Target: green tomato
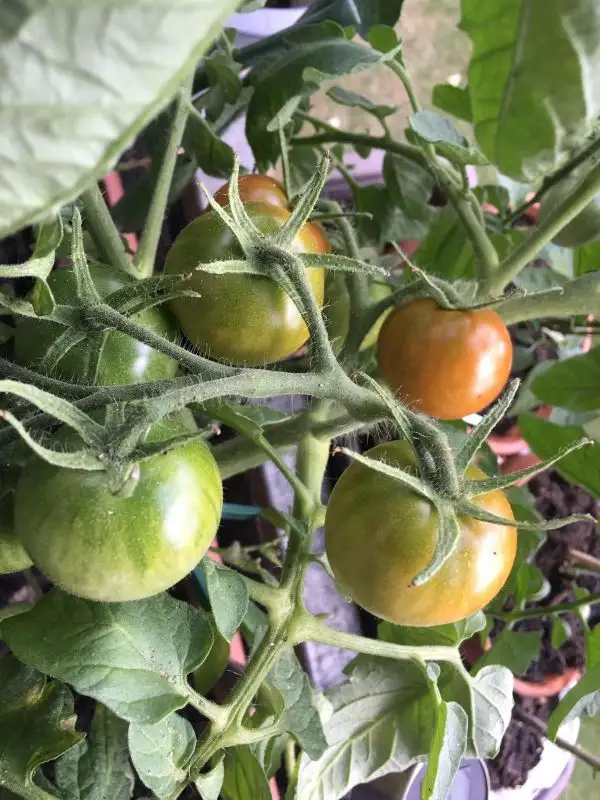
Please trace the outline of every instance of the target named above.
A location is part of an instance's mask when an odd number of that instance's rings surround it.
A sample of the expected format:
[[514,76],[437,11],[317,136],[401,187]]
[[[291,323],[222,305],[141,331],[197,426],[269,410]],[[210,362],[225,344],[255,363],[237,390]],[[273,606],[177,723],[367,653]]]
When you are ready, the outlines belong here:
[[[205,554],[217,530],[222,510],[222,485],[217,465],[206,443],[198,439],[163,454],[153,456],[139,464],[139,478],[130,495],[113,494],[108,487],[105,473],[58,468],[34,457],[22,472],[15,493],[15,529],[35,564],[49,579],[68,592],[91,600],[107,602],[136,600],[151,596],[169,588],[191,571]],[[158,441],[189,431],[189,421],[178,416],[151,429],[145,440]]]
[[207,695],[212,690],[223,674],[229,662],[230,646],[229,642],[215,629],[215,636],[213,644],[205,660],[192,674],[192,683],[196,692],[203,695]]
[[[168,379],[174,377],[178,366],[176,361],[121,332],[111,332],[106,335],[94,382],[103,385],[124,385]],[[23,318],[17,326],[15,333],[15,360],[22,365],[36,368],[50,346],[65,329],[57,324],[40,319]],[[86,381],[87,344],[83,342],[70,349],[58,363],[56,370],[57,376],[72,381]],[[90,265],[90,271],[95,287],[102,298],[130,284],[134,279],[119,270],[101,265]],[[134,320],[155,333],[170,339],[176,338],[176,326],[168,314],[157,308],[150,308],[134,316]],[[75,295],[75,279],[71,269],[58,269],[51,273],[48,282],[58,304],[72,303]]]
[[0,502],[0,574],[8,574],[26,569],[33,564],[17,536],[15,532],[13,509],[13,494],[6,494]]
[[[600,238],[600,194],[598,194],[586,207],[563,228],[552,240],[554,244],[564,247],[575,248],[592,242]],[[582,172],[577,170],[565,179],[551,188],[542,200],[539,215],[539,222],[543,223],[558,206],[574,191],[585,176]]]
[[[202,214],[182,231],[167,254],[165,273],[192,273],[189,284],[201,297],[175,299],[171,305],[183,331],[193,345],[209,356],[236,365],[261,366],[290,356],[308,340],[308,330],[292,299],[272,280],[263,276],[236,274],[213,275],[201,269],[202,264],[217,260],[240,259],[244,255],[234,235],[216,213]],[[283,208],[257,203],[246,204],[248,215],[264,235],[273,236],[281,229],[291,214]],[[316,225],[305,225],[297,235],[292,250],[301,253],[327,253],[329,246],[321,230]],[[322,305],[324,292],[324,271],[320,268],[309,268],[306,276],[318,304]]]

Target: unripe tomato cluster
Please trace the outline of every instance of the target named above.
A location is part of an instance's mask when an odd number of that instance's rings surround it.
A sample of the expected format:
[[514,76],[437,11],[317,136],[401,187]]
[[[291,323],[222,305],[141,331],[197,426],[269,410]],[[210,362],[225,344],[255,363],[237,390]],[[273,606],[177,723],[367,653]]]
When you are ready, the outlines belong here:
[[[24,467],[14,493],[0,502],[0,573],[23,569],[32,563],[64,590],[94,600],[108,602],[140,599],[167,589],[191,571],[207,550],[217,530],[222,510],[222,487],[218,469],[209,447],[198,437],[183,446],[142,461],[131,492],[111,492],[105,473],[57,468],[34,456]],[[515,557],[515,530],[463,519],[459,547],[433,579],[416,590],[409,581],[430,560],[437,539],[438,523],[432,505],[394,481],[355,463],[337,484],[330,501],[326,521],[327,554],[334,573],[358,603],[384,619],[411,625],[440,624],[462,618],[485,605],[503,585]],[[167,255],[166,273],[190,275],[189,284],[200,296],[173,299],[169,312],[153,308],[135,315],[136,322],[171,340],[177,336],[177,324],[192,345],[211,358],[238,366],[262,366],[292,356],[309,338],[306,324],[290,297],[270,278],[247,274],[214,275],[201,267],[212,260],[242,259],[244,253],[234,235],[214,211],[200,215],[181,232]],[[482,409],[498,396],[511,370],[512,345],[506,328],[494,310],[446,311],[427,298],[385,311],[366,336],[360,348],[376,347],[381,375],[406,405],[440,419],[456,419]],[[86,337],[65,352],[50,366],[42,358],[63,331],[57,323],[26,319],[15,329],[15,360],[72,381],[116,385],[173,378],[178,367],[175,361],[120,332],[109,332],[98,341]],[[241,177],[238,191],[252,222],[266,236],[277,234],[290,216],[290,204],[282,187],[269,177],[254,175]],[[326,323],[337,352],[347,336],[350,318],[349,298],[343,276],[331,273]],[[321,225],[309,222],[299,231],[292,248],[297,253],[328,253],[331,248]],[[91,265],[91,277],[102,299],[134,280],[110,267]],[[161,441],[194,429],[193,418],[184,411],[147,431],[146,442]],[[406,442],[377,447],[372,455],[412,470],[416,465]],[[71,270],[57,270],[48,280],[58,303],[70,303],[76,290]],[[510,507],[501,492],[492,492],[475,500],[486,510],[510,518]],[[310,267],[306,276],[319,306],[324,302],[325,271]],[[55,436],[55,447],[81,448],[73,434],[61,429]],[[388,284],[372,283],[368,289],[374,303],[391,293]],[[228,205],[228,185],[214,195],[217,203]],[[484,477],[473,467],[467,477]],[[216,654],[217,672],[225,656]]]

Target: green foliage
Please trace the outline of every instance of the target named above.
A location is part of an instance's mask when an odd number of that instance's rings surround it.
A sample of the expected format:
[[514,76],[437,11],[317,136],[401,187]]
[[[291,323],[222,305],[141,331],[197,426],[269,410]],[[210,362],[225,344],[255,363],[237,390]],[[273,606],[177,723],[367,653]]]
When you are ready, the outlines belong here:
[[[593,0],[548,0],[544,3],[461,0],[461,26],[474,44],[465,86],[439,85],[423,110],[397,30],[403,0],[314,0],[293,27],[240,47],[234,30],[221,27],[238,3],[209,0],[116,3],[99,0],[92,4],[13,3],[0,20],[0,153],[4,167],[0,230],[3,235],[30,226],[2,251],[19,255],[0,267],[0,497],[4,524],[13,537],[13,487],[27,474],[33,489],[27,506],[41,515],[34,529],[50,547],[49,514],[71,524],[68,480],[45,496],[34,478],[42,458],[60,475],[101,476],[112,499],[139,497],[141,468],[199,436],[208,439],[224,478],[271,461],[294,490],[292,507],[254,509],[285,536],[245,547],[237,541],[220,549],[224,565],[205,559],[178,585],[143,601],[95,603],[54,588],[0,610],[0,631],[11,652],[0,660],[0,796],[30,800],[130,800],[138,779],[157,800],[174,800],[193,785],[204,800],[270,799],[269,782],[283,765],[288,773],[288,798],[343,798],[353,787],[427,760],[422,799],[445,800],[464,756],[495,757],[512,709],[512,674],[523,674],[540,649],[541,634],[518,629],[521,617],[550,616],[554,648],[572,635],[567,612],[575,612],[584,628],[587,672],[554,709],[548,728],[551,739],[565,720],[596,712],[600,702],[600,628],[589,629],[589,606],[599,598],[574,584],[575,602],[538,606],[551,587],[533,560],[549,524],[536,513],[529,490],[512,486],[485,440],[509,407],[532,451],[547,459],[588,435],[597,443],[569,451],[553,468],[600,498],[600,365],[597,345],[581,355],[582,330],[590,313],[600,317],[599,244],[568,249],[551,244],[600,191],[598,145],[600,13]],[[303,602],[305,570],[312,560],[329,569],[324,553],[313,553],[313,535],[324,522],[323,478],[333,439],[377,426],[411,442],[420,476],[380,462],[376,469],[436,504],[443,523],[422,586],[454,552],[450,522],[458,511],[466,464],[474,461],[488,476],[485,490],[505,491],[520,529],[515,560],[507,582],[485,610],[447,626],[411,628],[380,621],[376,640],[339,631],[307,613]],[[359,337],[396,306],[424,296],[461,311],[490,306],[514,327],[513,373],[530,370],[515,401],[514,384],[478,425],[471,419],[442,424],[416,413],[381,385],[374,341],[362,352]],[[164,221],[169,209],[193,184],[197,168],[209,176],[231,180],[228,210],[215,209],[236,250],[225,251],[221,234],[204,236],[205,256],[190,247],[185,269],[205,271],[217,288],[232,273],[289,295],[311,336],[294,358],[249,370],[217,359],[214,338],[198,353],[167,318],[164,327],[143,324],[164,302],[200,300],[188,287],[189,275],[163,277],[163,248],[176,236],[179,213]],[[223,135],[241,115],[256,166],[282,168],[293,212],[285,226],[262,236],[244,209],[235,186],[240,160]],[[316,692],[293,649],[306,640],[356,651],[343,682],[324,693]],[[309,266],[334,274],[345,286],[343,346],[332,342],[305,272]],[[339,129],[313,111],[313,96],[322,89],[337,104],[369,117],[377,134]],[[207,699],[239,633],[247,645],[248,663],[223,705]],[[557,209],[529,228],[529,191],[537,201],[577,170],[584,176]],[[142,570],[150,570],[148,529],[142,513],[128,525],[128,557]],[[136,140],[122,165],[126,193],[109,211],[96,184]],[[461,661],[460,644],[488,634],[495,617],[507,623],[469,674]],[[246,297],[216,292],[210,302],[226,319],[255,319]],[[389,93],[372,97],[367,79],[356,92],[337,81],[377,67],[388,76]],[[382,178],[366,185],[350,165],[350,149],[361,158],[383,151]],[[299,394],[310,399],[308,408],[288,415],[256,401]],[[352,202],[342,208],[323,190],[334,168],[347,181]],[[146,434],[172,413],[183,414],[183,427],[164,440]],[[332,242],[300,254],[292,243],[300,230]],[[390,133],[407,96],[410,125],[401,141]],[[119,284],[102,292],[93,280],[105,262]],[[20,359],[20,337],[29,324],[36,357]],[[551,340],[560,360],[534,365],[538,349]],[[165,496],[165,536],[183,528]],[[407,266],[392,246],[408,240],[419,243]],[[470,166],[489,166],[483,186],[469,187]],[[133,378],[123,351],[110,350],[115,339],[126,345],[140,371]],[[146,372],[148,352],[170,366],[165,373]],[[550,421],[529,413],[540,403],[555,405]],[[138,254],[131,254],[124,233],[140,233]],[[383,283],[390,295],[372,297],[372,280]],[[237,10],[252,13],[264,3],[251,0]],[[220,443],[215,423],[235,433]],[[98,575],[99,563],[89,551],[89,575]],[[295,469],[282,455],[296,449]],[[315,215],[323,228],[302,226]],[[202,666],[213,670],[203,685]]]

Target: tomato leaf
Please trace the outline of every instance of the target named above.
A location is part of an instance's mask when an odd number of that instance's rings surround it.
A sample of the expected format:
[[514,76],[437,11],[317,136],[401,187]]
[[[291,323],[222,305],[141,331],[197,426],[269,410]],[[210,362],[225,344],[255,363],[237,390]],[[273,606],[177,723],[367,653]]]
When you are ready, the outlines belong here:
[[139,777],[153,792],[159,800],[166,800],[171,797],[177,786],[187,779],[186,768],[194,752],[196,741],[194,730],[190,722],[176,714],[171,714],[152,726],[135,723],[129,725],[128,742],[132,760]]
[[247,588],[243,578],[232,570],[218,566],[209,558],[203,558],[201,566],[206,578],[208,593],[216,626],[223,637],[230,642],[233,636],[240,626],[248,609],[249,597]]
[[208,772],[204,772],[196,779],[195,783],[202,800],[219,800],[224,779],[224,756],[222,754]]
[[55,765],[55,782],[62,800],[104,800],[109,797],[113,800],[129,800],[133,793],[134,777],[129,760],[127,746],[127,724],[100,703],[96,705],[90,733],[87,739],[81,742],[59,758]]
[[222,789],[222,793],[226,800],[264,800],[271,800],[271,791],[265,773],[249,746],[239,746],[227,751],[224,761],[224,777]]
[[206,614],[164,593],[141,601],[105,604],[87,601],[53,589],[40,600],[30,612],[2,621],[3,637],[18,658],[53,677],[69,683],[80,693],[97,699],[123,719],[144,724],[156,723],[173,711],[186,706],[189,689],[183,677],[199,666],[207,656],[213,641],[212,626]]
[[83,738],[83,734],[76,731],[73,698],[68,688],[59,682],[47,683],[45,676],[22,664],[10,655],[0,660],[0,683],[2,690],[0,697],[0,794],[3,788],[22,797],[36,797],[40,794],[33,782],[34,773],[40,765],[57,757],[75,745]]
[[423,800],[445,800],[449,797],[452,784],[465,753],[467,744],[468,722],[467,714],[458,703],[452,701],[447,703],[442,701],[438,706],[435,729],[431,747],[428,756],[427,767],[423,783],[422,796]]
[[498,753],[502,739],[511,718],[513,703],[513,675],[508,669],[502,666],[493,665],[485,667],[478,672],[472,685],[473,701],[474,706],[473,735],[477,753],[480,758],[494,758]]
[[524,674],[540,650],[542,632],[519,632],[505,629],[494,639],[493,648],[481,656],[476,663],[476,669],[478,673],[489,664],[497,664],[507,667],[515,675]]
[[[519,423],[522,435],[535,453],[541,458],[550,457],[563,446],[573,443],[584,434],[583,428],[576,426],[560,426],[534,415],[527,414],[519,417]],[[568,455],[555,465],[555,469],[567,480],[576,485],[580,485],[596,497],[600,497],[600,444],[594,444],[582,448]]]
[[335,86],[327,91],[327,96],[335,102],[343,106],[349,107],[358,108],[370,114],[379,119],[383,119],[392,114],[397,110],[398,106],[392,106],[381,104],[377,104],[362,95],[339,86]]
[[406,662],[368,658],[360,656],[348,665],[349,680],[330,689],[326,694],[333,706],[333,714],[324,726],[328,747],[319,759],[313,760],[302,754],[298,780],[297,797],[325,797],[332,800],[343,797],[356,785],[369,782],[386,774],[402,771],[426,755],[429,750],[435,724],[434,704],[425,679],[419,668]]
[[452,208],[446,207],[435,217],[428,234],[419,247],[413,258],[414,263],[427,272],[447,279],[472,278],[475,274],[475,267],[473,259],[472,249],[463,227]]
[[416,111],[410,118],[410,127],[419,140],[434,144],[438,153],[453,163],[460,165],[485,165],[489,163],[487,158],[475,148],[471,147],[464,136],[460,134],[449,120],[431,111]]
[[381,62],[382,56],[372,49],[347,40],[342,36],[333,36],[323,29],[320,39],[299,43],[276,57],[255,77],[255,90],[249,104],[246,125],[246,134],[260,169],[265,168],[274,163],[279,154],[279,143],[277,119],[279,114],[283,124],[287,123],[296,109],[303,96],[313,94],[325,80],[369,69]]
[[553,168],[570,140],[584,134],[600,110],[600,97],[594,92],[592,83],[600,68],[600,51],[596,45],[600,36],[600,17],[596,0],[549,0],[542,4],[521,0],[499,6],[494,0],[463,0],[460,26],[472,39],[473,53],[469,67],[469,88],[476,138],[484,153],[505,175],[528,182]]
[[532,391],[542,402],[562,407],[573,411],[580,412],[592,411],[600,409],[600,348],[593,348],[590,352],[560,361],[556,362],[541,374],[536,377],[532,384]]
[[365,39],[371,27],[375,25],[383,25],[392,26],[396,24],[400,16],[404,0],[313,0],[301,19],[303,23],[313,23],[328,20],[337,22],[341,27],[354,26]]
[[[421,238],[427,231],[435,212],[428,204],[435,183],[433,178],[422,166],[403,156],[386,153],[383,164],[383,173],[386,187],[397,208],[402,211],[407,219],[404,224],[396,234],[396,238],[404,237],[409,238]],[[408,220],[413,222],[414,228],[409,226]]]
[[235,157],[231,146],[219,138],[207,120],[194,108],[189,117],[183,141],[187,151],[193,154],[199,167],[208,175],[226,178],[231,174]]
[[452,115],[457,118],[467,122],[472,122],[472,115],[471,102],[468,88],[463,88],[447,84],[438,84],[433,87],[432,98],[433,105],[443,111]]
[[212,0],[191,4],[185,0],[150,5],[142,0],[116,5],[110,0],[98,0],[91,6],[85,3],[66,7],[47,2],[18,6],[17,17],[3,15],[0,24],[0,61],[4,77],[0,91],[0,158],[11,173],[0,202],[0,236],[40,219],[49,209],[70,201],[87,185],[105,173],[142,128],[171,98],[175,89],[217,35],[223,22],[238,4],[233,0]]
[[548,724],[547,735],[550,740],[554,740],[561,725],[585,713],[591,716],[595,715],[600,708],[600,663],[588,670],[579,681],[564,697],[551,715]]

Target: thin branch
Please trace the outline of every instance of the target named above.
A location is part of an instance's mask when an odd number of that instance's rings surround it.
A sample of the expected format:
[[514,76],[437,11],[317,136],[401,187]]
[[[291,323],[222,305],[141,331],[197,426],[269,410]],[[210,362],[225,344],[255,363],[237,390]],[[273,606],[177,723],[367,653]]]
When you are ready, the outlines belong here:
[[128,256],[122,239],[116,227],[98,184],[95,183],[81,195],[85,213],[85,223],[102,259],[109,265],[119,269],[131,275],[135,275],[136,271]]

